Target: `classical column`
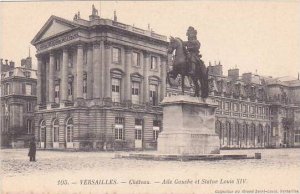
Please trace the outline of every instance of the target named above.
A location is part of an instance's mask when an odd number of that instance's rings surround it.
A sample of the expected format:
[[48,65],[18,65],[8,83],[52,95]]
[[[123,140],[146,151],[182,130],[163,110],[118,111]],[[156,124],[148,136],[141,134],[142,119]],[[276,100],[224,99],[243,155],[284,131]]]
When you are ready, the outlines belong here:
[[144,64],[143,68],[144,84],[143,90],[144,92],[144,98],[143,102],[145,103],[148,103],[149,101],[149,80],[148,76],[150,61],[150,54],[147,52],[142,53],[144,54]]
[[131,99],[131,77],[130,79],[131,71],[132,53],[132,49],[130,47],[126,47],[125,54],[125,76],[123,92],[125,101],[130,101]]
[[[44,81],[45,85],[44,91],[45,90],[42,94],[44,95],[44,97],[45,101],[44,101],[46,105],[49,101],[49,94],[48,96],[49,92],[49,72],[48,74],[49,70],[49,59],[47,56],[47,58],[44,65],[44,70],[43,75],[45,82]],[[42,87],[44,87],[43,85]]]
[[87,55],[87,99],[92,99],[93,97],[93,49],[92,45],[90,45],[88,46]]
[[101,67],[100,62],[101,58],[100,47],[99,42],[95,42],[93,45],[93,98],[100,98],[101,96],[101,82],[100,84],[101,76]]
[[54,75],[55,61],[55,57],[53,52],[50,52],[49,69],[49,82],[48,82],[49,84],[48,89],[49,103],[54,103]]
[[42,80],[42,57],[38,55],[37,58],[38,63],[37,68],[37,95],[36,93],[37,97],[37,102],[38,106],[40,104],[42,104],[42,97],[41,90],[42,92],[41,88],[42,82],[41,84]]
[[100,78],[101,85],[100,87],[101,95],[100,95],[102,99],[104,96],[104,85],[105,81],[104,70],[105,60],[105,56],[104,41],[100,41],[100,50],[101,56],[100,63],[101,79]]
[[110,44],[106,44],[105,47],[105,61],[104,68],[105,84],[104,82],[105,93],[104,97],[108,97],[107,98],[111,97],[111,77],[110,73],[111,59],[111,46]]
[[82,44],[78,44],[80,45],[77,45],[77,62],[76,69],[77,77],[76,75],[77,81],[77,98],[83,98],[83,48]]
[[68,50],[67,48],[63,48],[63,56],[62,71],[61,88],[61,101],[63,102],[67,101],[68,97]]
[[164,98],[166,94],[166,77],[167,71],[166,64],[167,66],[166,59],[165,57],[161,57],[161,85],[160,100],[161,102]]

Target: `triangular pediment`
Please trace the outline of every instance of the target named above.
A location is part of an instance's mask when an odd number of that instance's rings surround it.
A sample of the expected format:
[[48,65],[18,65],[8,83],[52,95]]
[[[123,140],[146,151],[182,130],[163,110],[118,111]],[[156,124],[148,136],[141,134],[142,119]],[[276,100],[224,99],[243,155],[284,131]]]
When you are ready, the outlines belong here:
[[33,44],[34,44],[39,41],[46,39],[53,36],[61,34],[61,33],[69,31],[77,27],[77,25],[76,24],[72,22],[56,16],[51,16],[48,20],[40,30],[31,42]]

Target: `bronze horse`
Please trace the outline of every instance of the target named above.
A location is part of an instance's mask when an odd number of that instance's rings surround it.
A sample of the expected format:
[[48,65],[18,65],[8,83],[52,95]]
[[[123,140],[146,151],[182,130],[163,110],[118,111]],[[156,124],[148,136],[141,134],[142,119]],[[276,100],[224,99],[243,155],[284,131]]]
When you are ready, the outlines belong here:
[[[173,59],[173,69],[167,73],[167,80],[170,85],[172,85],[170,79],[171,78],[175,80],[179,73],[180,74],[182,79],[181,84],[182,90],[182,94],[184,94],[184,81],[185,77],[188,77],[193,83],[195,91],[194,96],[196,97],[200,97],[200,86],[201,84],[201,97],[203,98],[207,98],[209,89],[208,88],[208,71],[204,64],[205,63],[201,60],[200,59],[200,64],[196,65],[195,71],[192,71],[195,73],[191,74],[189,72],[189,63],[190,63],[187,56],[187,51],[185,47],[183,45],[183,41],[179,38],[175,38],[171,37],[170,42],[168,48],[168,53],[171,54],[175,49],[175,55]],[[198,80],[200,82],[199,86]]]

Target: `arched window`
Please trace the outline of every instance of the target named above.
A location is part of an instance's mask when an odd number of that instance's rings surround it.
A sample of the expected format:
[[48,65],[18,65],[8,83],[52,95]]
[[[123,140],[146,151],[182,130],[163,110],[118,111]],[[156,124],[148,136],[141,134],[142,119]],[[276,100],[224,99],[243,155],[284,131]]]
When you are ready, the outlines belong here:
[[243,138],[246,145],[247,145],[248,141],[249,133],[249,127],[247,123],[244,123],[243,126]]
[[45,142],[46,138],[46,123],[43,119],[40,124],[40,142]]
[[33,133],[32,126],[32,120],[28,119],[27,122],[27,132],[28,134],[32,134]]
[[69,118],[66,123],[66,142],[73,142],[73,119],[71,118]]
[[231,143],[231,137],[232,139],[231,135],[231,131],[232,131],[231,127],[231,123],[229,122],[230,121],[226,122],[226,133],[227,141],[227,145],[230,145]]
[[240,132],[241,131],[240,128],[241,128],[239,123],[237,121],[235,124],[235,134],[237,145],[240,145],[240,141],[241,137]]
[[58,119],[55,119],[53,122],[53,142],[59,142],[59,123]]
[[259,125],[258,137],[258,141],[257,139],[258,143],[262,144],[263,142],[263,129],[262,125]]
[[266,132],[266,144],[269,145],[270,145],[271,132],[270,127],[271,126],[267,125],[265,126]]
[[251,125],[250,138],[250,140],[253,142],[255,142],[255,135],[256,131],[255,133],[256,129],[255,125],[253,122]]

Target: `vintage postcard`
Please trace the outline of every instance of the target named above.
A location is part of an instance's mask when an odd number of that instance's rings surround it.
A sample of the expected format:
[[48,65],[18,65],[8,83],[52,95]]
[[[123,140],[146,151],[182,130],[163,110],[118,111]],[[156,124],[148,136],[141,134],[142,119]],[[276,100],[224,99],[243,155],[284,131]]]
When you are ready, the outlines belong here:
[[106,193],[217,194],[300,194],[300,22],[299,1],[229,1],[9,1],[0,2],[1,115],[1,193]]

